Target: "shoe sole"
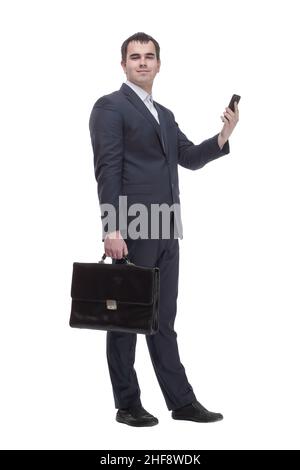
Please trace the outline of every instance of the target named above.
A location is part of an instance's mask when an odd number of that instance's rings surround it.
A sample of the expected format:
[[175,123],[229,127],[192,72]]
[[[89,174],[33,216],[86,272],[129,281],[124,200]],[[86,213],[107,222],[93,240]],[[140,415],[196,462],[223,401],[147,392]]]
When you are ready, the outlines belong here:
[[180,417],[173,417],[172,415],[172,419],[177,420],[191,421],[201,423],[211,423],[223,420],[223,418],[218,418],[214,420],[206,421],[202,421],[194,418]]
[[120,423],[135,427],[148,427],[153,426],[158,424],[158,420],[155,422],[146,422],[146,421],[142,423],[129,423],[125,420],[119,417],[116,417],[116,421]]

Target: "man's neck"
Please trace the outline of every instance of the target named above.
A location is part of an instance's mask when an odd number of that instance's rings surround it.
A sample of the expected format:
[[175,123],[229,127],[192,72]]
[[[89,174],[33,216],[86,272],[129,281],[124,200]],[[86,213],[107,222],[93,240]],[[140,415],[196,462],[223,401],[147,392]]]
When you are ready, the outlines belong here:
[[[152,94],[152,87],[150,86],[148,87],[140,87],[149,94]],[[140,86],[139,84],[138,86]]]
[[145,91],[149,94],[152,94],[152,85],[146,86],[148,85],[141,86],[141,85],[130,80],[128,80],[132,83]]

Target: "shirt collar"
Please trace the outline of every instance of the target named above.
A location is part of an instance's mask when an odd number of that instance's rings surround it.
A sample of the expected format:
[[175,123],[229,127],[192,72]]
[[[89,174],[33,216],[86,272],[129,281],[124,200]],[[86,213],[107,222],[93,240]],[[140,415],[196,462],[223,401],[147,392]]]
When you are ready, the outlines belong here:
[[139,96],[141,100],[145,102],[145,101],[149,95],[150,97],[150,99],[153,103],[153,99],[152,94],[149,94],[143,89],[137,85],[128,80],[125,83],[135,91],[135,93]]

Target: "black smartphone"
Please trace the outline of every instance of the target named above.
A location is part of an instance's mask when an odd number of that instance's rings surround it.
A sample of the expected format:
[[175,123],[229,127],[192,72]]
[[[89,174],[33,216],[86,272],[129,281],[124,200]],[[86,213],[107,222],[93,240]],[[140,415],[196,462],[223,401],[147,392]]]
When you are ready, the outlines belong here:
[[234,104],[235,100],[238,104],[239,103],[241,96],[237,95],[238,94],[233,94],[229,104],[228,106],[234,113],[235,111]]

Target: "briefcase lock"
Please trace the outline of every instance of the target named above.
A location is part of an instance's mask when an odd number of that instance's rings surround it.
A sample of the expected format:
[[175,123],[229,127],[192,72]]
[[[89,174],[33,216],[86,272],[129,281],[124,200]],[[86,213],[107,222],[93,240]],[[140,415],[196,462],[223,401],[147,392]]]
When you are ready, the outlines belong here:
[[117,308],[117,302],[115,300],[111,300],[110,299],[106,300],[106,305],[107,309],[114,310],[118,309]]

